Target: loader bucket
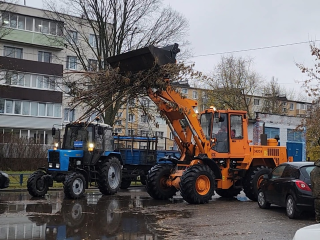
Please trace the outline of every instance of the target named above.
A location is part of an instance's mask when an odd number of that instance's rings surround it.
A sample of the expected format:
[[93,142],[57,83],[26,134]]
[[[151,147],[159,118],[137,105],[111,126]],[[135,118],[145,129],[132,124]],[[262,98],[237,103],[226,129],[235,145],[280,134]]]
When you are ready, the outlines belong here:
[[181,50],[178,48],[178,44],[175,43],[174,45],[171,45],[164,48],[158,48],[153,46],[153,45],[128,52],[124,53],[111,57],[107,58],[107,62],[111,65],[112,68],[119,68],[119,73],[133,72],[133,73],[141,71],[150,69],[157,65],[159,66],[164,65],[170,63],[176,63],[175,55]]

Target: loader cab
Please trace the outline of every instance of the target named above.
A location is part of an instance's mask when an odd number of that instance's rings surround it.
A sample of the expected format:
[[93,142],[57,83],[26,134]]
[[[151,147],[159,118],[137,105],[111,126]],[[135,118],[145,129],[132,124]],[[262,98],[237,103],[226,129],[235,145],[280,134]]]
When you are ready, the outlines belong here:
[[239,112],[230,110],[222,111],[217,112],[208,110],[202,114],[200,120],[202,128],[206,136],[207,140],[211,140],[212,145],[211,149],[219,153],[243,154],[243,141],[247,141],[244,138],[244,128],[245,116],[243,112]]

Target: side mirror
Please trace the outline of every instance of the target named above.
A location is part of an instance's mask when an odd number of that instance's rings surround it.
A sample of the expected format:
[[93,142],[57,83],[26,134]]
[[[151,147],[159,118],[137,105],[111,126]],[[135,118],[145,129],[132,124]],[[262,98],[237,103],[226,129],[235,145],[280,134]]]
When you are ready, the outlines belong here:
[[52,136],[54,136],[56,132],[56,130],[53,126],[52,131]]
[[99,135],[103,135],[104,131],[103,127],[99,126],[98,127],[98,133]]

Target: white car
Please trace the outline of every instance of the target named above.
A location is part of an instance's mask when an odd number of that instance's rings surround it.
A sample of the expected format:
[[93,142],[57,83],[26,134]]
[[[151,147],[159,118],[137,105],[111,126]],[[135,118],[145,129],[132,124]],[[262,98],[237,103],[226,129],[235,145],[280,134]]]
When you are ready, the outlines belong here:
[[320,224],[314,224],[312,225],[311,225],[298,229],[295,234],[293,238],[293,240],[319,240],[320,238]]
[[10,182],[8,174],[1,171],[0,172],[0,189],[7,188],[9,186],[9,182]]

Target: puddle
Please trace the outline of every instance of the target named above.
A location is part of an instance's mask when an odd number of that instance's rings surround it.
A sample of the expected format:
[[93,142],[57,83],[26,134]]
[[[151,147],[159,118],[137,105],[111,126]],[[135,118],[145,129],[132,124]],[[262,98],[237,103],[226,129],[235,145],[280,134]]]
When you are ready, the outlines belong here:
[[[159,239],[162,232],[157,226],[157,221],[167,217],[188,218],[191,214],[177,211],[159,211],[149,210],[148,207],[156,206],[173,203],[169,201],[157,201],[147,197],[141,197],[137,195],[121,196],[117,195],[109,196],[104,196],[97,194],[88,193],[85,198],[77,200],[64,199],[64,194],[61,192],[55,192],[43,198],[32,199],[27,193],[0,193],[0,239],[89,239]],[[183,201],[177,197],[174,202]]]

